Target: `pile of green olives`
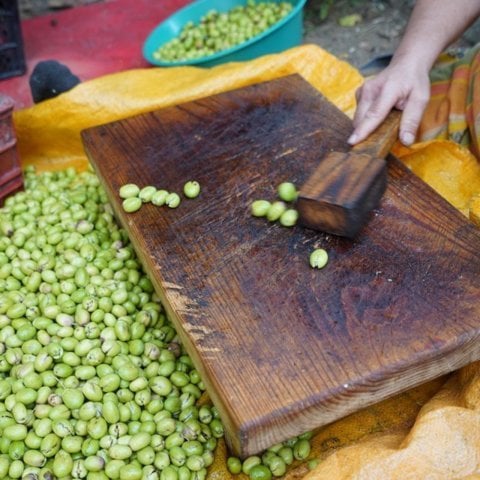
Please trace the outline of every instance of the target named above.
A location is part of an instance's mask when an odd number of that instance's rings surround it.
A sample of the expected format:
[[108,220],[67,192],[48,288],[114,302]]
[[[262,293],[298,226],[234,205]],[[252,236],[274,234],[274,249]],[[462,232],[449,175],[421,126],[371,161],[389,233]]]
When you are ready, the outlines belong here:
[[253,0],[248,0],[246,5],[239,5],[226,12],[220,12],[212,10],[202,17],[198,25],[190,21],[185,24],[179,35],[160,47],[152,56],[157,60],[167,62],[178,62],[206,57],[241,44],[260,34],[278,22],[292,11],[293,5],[289,2],[261,2],[257,3]]

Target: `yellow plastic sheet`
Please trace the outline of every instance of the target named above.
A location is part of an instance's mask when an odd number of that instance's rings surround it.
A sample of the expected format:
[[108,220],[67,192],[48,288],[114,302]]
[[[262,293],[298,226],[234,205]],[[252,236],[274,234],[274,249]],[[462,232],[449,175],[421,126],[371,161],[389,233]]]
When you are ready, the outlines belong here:
[[[35,164],[39,170],[64,168],[72,165],[84,170],[88,164],[80,139],[82,129],[178,103],[297,72],[351,117],[355,108],[355,89],[364,81],[356,70],[318,47],[308,45],[295,48],[281,54],[268,56],[250,62],[229,64],[210,69],[183,67],[172,69],[145,69],[128,71],[96,79],[79,85],[69,92],[25,110],[15,112],[14,119],[22,165]],[[374,479],[467,479],[480,478],[480,365],[473,364],[459,371],[426,384],[349,416],[317,431],[312,441],[311,459],[320,459],[318,466],[310,472],[306,462],[293,464],[285,478],[289,480],[304,478],[309,480]],[[480,225],[480,166],[469,151],[448,141],[433,141],[407,149],[398,145],[394,151],[408,166],[457,208]],[[227,480],[232,478],[225,468],[227,454],[225,444],[221,441],[216,452],[216,460],[209,471],[209,480]]]
[[437,140],[418,144],[409,149],[398,145],[392,151],[415,173],[466,216],[474,220],[480,213],[477,197],[480,191],[480,162],[471,154],[468,149],[450,141],[444,140]]
[[56,98],[40,103],[29,109],[17,112],[15,118],[20,155],[24,164],[34,163],[41,169],[63,168],[66,163],[85,167],[86,159],[80,139],[80,131],[85,128],[187,101],[293,73],[299,73],[348,115],[353,115],[355,104],[354,90],[362,83],[362,78],[356,70],[323,51],[312,47],[301,47],[279,55],[268,56],[245,64],[239,63],[226,64],[212,69],[203,69],[192,67],[178,67],[174,69],[138,69],[102,77],[82,84]]

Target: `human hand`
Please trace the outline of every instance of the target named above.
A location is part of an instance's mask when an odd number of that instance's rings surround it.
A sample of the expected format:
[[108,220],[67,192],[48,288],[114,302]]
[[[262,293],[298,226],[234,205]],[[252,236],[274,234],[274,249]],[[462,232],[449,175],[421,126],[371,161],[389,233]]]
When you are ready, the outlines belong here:
[[401,60],[392,62],[388,67],[375,77],[367,80],[356,92],[357,100],[357,108],[353,119],[354,130],[348,141],[352,145],[356,144],[363,140],[379,126],[394,107],[403,111],[400,125],[399,136],[401,142],[406,145],[411,145],[414,141],[424,111],[430,96],[429,70],[421,65],[410,64]]

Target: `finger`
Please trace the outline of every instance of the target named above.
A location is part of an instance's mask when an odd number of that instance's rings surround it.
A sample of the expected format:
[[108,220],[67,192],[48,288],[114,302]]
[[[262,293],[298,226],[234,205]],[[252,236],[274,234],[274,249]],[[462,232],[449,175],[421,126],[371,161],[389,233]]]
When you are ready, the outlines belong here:
[[414,143],[421,120],[429,99],[429,94],[425,94],[425,90],[421,92],[413,94],[409,97],[404,107],[400,127],[399,137],[401,142],[405,145],[408,146]]
[[395,105],[395,107],[398,111],[399,110],[403,111],[405,107],[406,103],[406,99],[404,98],[400,98]]
[[399,102],[403,95],[397,85],[383,78],[382,73],[379,76],[366,82],[360,91],[360,98],[353,124],[355,129],[347,141],[353,145],[367,138],[383,121],[394,106]]
[[366,83],[359,89],[356,92],[357,105],[354,117],[353,122],[354,127],[362,123],[367,111],[369,110],[374,102],[377,95],[377,89],[374,84],[372,80]]
[[396,103],[397,99],[394,97],[387,94],[385,95],[380,95],[378,100],[373,103],[365,113],[362,120],[356,127],[347,141],[353,145],[360,142],[369,136],[383,121]]
[[369,112],[373,105],[373,101],[372,101],[365,100],[360,102],[357,106],[353,120],[353,126],[355,130],[361,125],[363,124]]

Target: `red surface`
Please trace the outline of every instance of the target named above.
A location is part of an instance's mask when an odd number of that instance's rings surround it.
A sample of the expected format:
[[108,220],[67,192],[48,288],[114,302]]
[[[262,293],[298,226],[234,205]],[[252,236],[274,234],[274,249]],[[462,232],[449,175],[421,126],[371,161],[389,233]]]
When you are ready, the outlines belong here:
[[150,66],[142,57],[143,42],[154,27],[177,10],[191,2],[188,0],[108,0],[104,3],[92,4],[22,21],[22,30],[24,49],[27,65],[27,72],[22,76],[0,81],[0,92],[13,98],[16,109],[31,106],[33,102],[28,81],[32,70],[39,61],[54,59],[64,64],[83,81],[107,74],[129,69]]

